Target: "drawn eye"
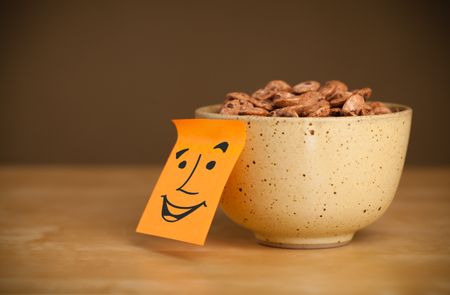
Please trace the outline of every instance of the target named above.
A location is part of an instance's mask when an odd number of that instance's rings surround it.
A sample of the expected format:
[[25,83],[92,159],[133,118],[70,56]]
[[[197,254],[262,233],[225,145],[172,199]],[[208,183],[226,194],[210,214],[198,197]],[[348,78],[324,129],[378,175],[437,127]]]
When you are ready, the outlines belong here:
[[187,162],[185,161],[183,161],[178,164],[178,168],[182,169],[186,167]]
[[207,163],[206,168],[209,170],[213,169],[215,166],[216,162],[215,161],[211,161]]

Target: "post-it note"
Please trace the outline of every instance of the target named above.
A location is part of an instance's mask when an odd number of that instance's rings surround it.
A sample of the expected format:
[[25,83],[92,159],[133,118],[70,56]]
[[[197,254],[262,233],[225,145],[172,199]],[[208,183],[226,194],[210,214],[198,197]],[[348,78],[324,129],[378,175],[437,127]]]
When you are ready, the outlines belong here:
[[177,130],[178,137],[175,145],[154,188],[137,228],[137,232],[203,245],[210,227],[224,187],[231,172],[245,144],[245,125],[243,121],[233,120],[185,119],[181,120],[173,120]]

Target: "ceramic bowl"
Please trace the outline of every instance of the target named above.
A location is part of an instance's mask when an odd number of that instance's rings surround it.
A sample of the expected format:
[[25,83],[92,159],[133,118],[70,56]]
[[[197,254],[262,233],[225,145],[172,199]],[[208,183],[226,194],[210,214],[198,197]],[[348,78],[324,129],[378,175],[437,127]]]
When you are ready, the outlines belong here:
[[387,104],[389,108],[399,110],[391,114],[347,117],[297,118],[275,117],[237,116],[219,114],[220,105],[205,106],[196,110],[196,117],[214,119],[232,119],[246,121],[247,130],[246,145],[231,174],[222,195],[221,206],[226,215],[234,222],[252,231],[259,242],[266,245],[290,248],[321,248],[339,246],[350,242],[355,232],[369,225],[383,215],[393,199],[402,173],[409,138],[412,115],[412,109],[406,106],[395,104]]

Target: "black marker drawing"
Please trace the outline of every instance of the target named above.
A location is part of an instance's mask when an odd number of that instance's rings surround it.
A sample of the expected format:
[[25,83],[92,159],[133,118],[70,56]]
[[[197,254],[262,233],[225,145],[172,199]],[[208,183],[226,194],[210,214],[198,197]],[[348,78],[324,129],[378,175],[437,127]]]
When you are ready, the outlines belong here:
[[[162,195],[162,210],[161,214],[163,219],[168,222],[175,222],[180,220],[189,215],[202,206],[207,207],[206,201],[205,200],[195,205],[191,206],[181,206],[174,204],[168,200],[167,195]],[[188,196],[194,196],[199,194],[199,192],[186,190],[185,187],[189,182],[197,168],[199,168],[199,165],[202,158],[202,154],[199,154],[195,163],[192,169],[187,178],[176,190]],[[213,149],[218,149],[225,153],[230,145],[225,141],[220,143],[213,147]],[[211,171],[216,165],[216,161],[212,160],[202,166]],[[189,148],[185,148],[175,153],[176,160],[182,157],[182,155],[189,151]],[[182,160],[184,161],[179,162],[178,167],[180,169],[184,169],[188,164],[186,160]],[[177,214],[171,213],[176,210],[179,211],[184,209],[184,212]]]
[[189,181],[197,168],[198,165],[200,161],[202,155],[200,154],[195,164],[193,169],[188,177],[182,185],[175,190],[180,191],[186,194],[191,195],[195,195],[199,193],[197,192],[190,192],[183,189],[183,188]]
[[[203,206],[207,207],[206,202],[206,201],[201,202],[201,203],[194,206],[188,207],[178,206],[172,203],[168,200],[166,195],[162,195],[163,200],[162,211],[162,217],[165,221],[170,222],[175,222],[181,219],[190,214],[197,209],[202,206]],[[173,208],[187,210],[184,212],[179,214],[175,214],[171,213],[168,207],[170,207],[169,206]],[[169,219],[169,217],[173,217],[173,219]]]

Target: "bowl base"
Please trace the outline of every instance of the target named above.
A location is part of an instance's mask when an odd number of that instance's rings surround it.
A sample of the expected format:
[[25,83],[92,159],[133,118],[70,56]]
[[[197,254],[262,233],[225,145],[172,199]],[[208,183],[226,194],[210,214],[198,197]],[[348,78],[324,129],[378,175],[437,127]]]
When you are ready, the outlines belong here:
[[351,242],[354,235],[354,233],[336,236],[329,237],[313,238],[301,238],[293,237],[295,238],[288,237],[290,238],[285,237],[281,238],[268,236],[255,233],[255,237],[260,244],[266,246],[279,248],[294,249],[319,249],[339,247],[346,245]]

